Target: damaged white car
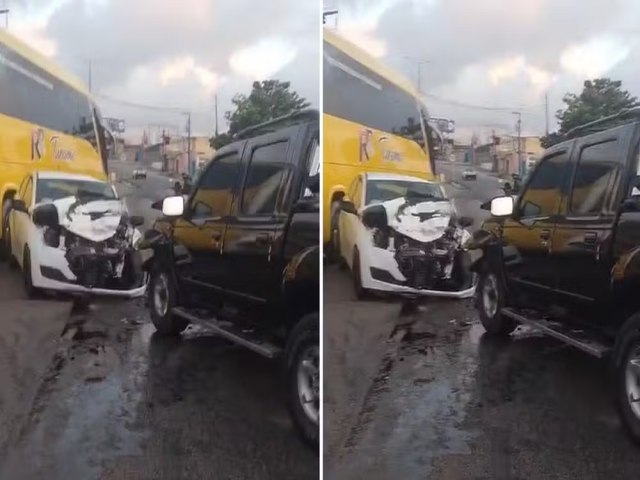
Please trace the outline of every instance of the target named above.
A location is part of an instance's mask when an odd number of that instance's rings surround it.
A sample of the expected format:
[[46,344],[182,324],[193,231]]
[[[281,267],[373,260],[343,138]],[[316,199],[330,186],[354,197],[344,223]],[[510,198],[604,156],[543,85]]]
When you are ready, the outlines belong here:
[[439,183],[426,181],[415,177],[390,174],[378,174],[368,173],[357,176],[343,201],[333,236],[339,257],[352,271],[356,295],[362,299],[371,289],[415,296],[434,296],[456,298],[467,298],[473,296],[475,289],[475,278],[470,269],[470,257],[464,247],[470,238],[470,233],[465,229],[473,223],[473,219],[466,217],[458,217],[452,204],[447,198],[444,189]]
[[140,253],[135,247],[141,236],[138,228],[144,221],[143,217],[129,216],[126,207],[111,184],[87,176],[55,172],[35,172],[25,178],[12,202],[4,232],[5,247],[12,265],[20,267],[23,271],[25,291],[29,297],[35,296],[42,290],[62,291],[82,295],[113,296],[131,298],[144,295],[146,286]]

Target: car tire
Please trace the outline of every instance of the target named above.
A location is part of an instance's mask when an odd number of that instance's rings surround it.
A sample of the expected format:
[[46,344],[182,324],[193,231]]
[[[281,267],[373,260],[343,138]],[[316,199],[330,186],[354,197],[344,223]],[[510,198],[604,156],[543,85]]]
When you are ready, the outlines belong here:
[[151,320],[158,332],[163,335],[178,335],[188,327],[188,321],[173,314],[172,309],[176,306],[176,292],[170,273],[167,269],[157,266],[152,269],[149,281],[148,293],[149,297],[148,303]]
[[5,235],[5,230],[8,225],[8,221],[9,215],[11,208],[11,199],[6,199],[2,205],[2,221],[3,235],[2,240],[0,243],[0,260],[9,260],[10,258],[9,251],[10,253],[10,243],[7,243],[7,239]]
[[330,229],[331,227],[328,249],[328,255],[329,263],[334,263],[339,262],[340,258],[339,245],[335,242],[339,242],[339,237],[335,238],[336,232],[339,228],[340,201],[335,201],[331,204],[331,208]]
[[506,303],[504,288],[497,272],[486,265],[479,274],[476,296],[476,305],[481,322],[486,331],[492,335],[505,336],[511,334],[518,324],[514,320],[503,315],[501,312]]
[[616,403],[625,431],[633,443],[640,444],[640,313],[636,313],[627,320],[618,333],[614,350],[614,371]]
[[352,265],[352,277],[355,295],[358,300],[364,300],[368,299],[370,295],[368,290],[363,287],[362,284],[361,268],[359,251],[356,247],[354,250]]
[[316,311],[305,315],[301,318],[290,333],[285,351],[286,365],[286,376],[287,404],[295,426],[303,441],[313,447],[317,448],[319,444],[320,404],[319,394],[320,384],[319,326],[319,315]]
[[40,297],[42,292],[39,288],[33,285],[32,273],[31,256],[29,247],[26,244],[24,248],[22,269],[23,271],[23,284],[25,293],[28,299],[36,299]]

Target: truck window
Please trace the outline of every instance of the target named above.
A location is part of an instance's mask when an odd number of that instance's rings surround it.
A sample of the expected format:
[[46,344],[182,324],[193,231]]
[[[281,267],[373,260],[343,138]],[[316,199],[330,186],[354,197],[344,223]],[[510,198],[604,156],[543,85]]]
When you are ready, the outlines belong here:
[[252,216],[271,215],[275,213],[278,199],[281,194],[288,189],[288,183],[291,178],[291,167],[286,161],[286,155],[288,142],[284,141],[258,147],[253,151],[241,199],[241,214]]
[[573,216],[593,216],[603,213],[607,196],[610,191],[610,183],[616,174],[620,164],[617,159],[617,140],[611,140],[582,148],[576,169],[568,210]]
[[190,203],[191,219],[202,219],[223,216],[229,212],[231,201],[231,197],[240,173],[240,158],[236,152],[213,159],[209,166],[202,175],[196,191]]
[[519,214],[519,218],[545,217],[557,214],[562,196],[562,189],[569,159],[566,151],[553,154],[541,160],[536,170],[532,173],[532,177],[520,201]]

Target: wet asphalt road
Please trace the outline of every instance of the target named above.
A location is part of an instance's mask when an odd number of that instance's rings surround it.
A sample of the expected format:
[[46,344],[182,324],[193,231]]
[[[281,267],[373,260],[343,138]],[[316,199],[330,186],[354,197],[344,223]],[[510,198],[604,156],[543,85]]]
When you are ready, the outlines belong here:
[[[142,299],[131,301],[97,301],[89,311],[73,313],[65,325],[60,327],[57,351],[47,366],[31,408],[25,404],[25,419],[10,441],[11,446],[0,457],[0,479],[22,480],[161,479],[245,479],[318,478],[318,455],[299,441],[283,402],[280,366],[201,331],[189,328],[180,339],[167,339],[155,335]],[[149,207],[162,183],[160,178],[136,187],[124,185],[119,188],[134,214],[153,215]],[[20,275],[3,270],[0,275]],[[27,356],[38,352],[22,352]]]
[[[325,406],[325,437],[332,442],[325,450],[325,479],[385,479],[389,478],[446,480],[469,479],[638,479],[640,460],[639,449],[628,442],[614,408],[606,364],[529,330],[518,329],[511,339],[501,341],[485,336],[471,301],[427,300],[417,312],[405,315],[393,314],[387,320],[372,316],[379,308],[376,301],[368,306],[370,314],[356,317],[346,308],[344,288],[325,289],[325,302],[338,306],[333,308],[331,343],[325,343],[325,372],[328,356],[361,373],[358,383],[344,383],[329,393],[333,405]],[[470,197],[473,202],[460,201],[460,207],[473,210],[484,194],[474,189],[473,181],[462,183],[467,190],[459,198]],[[325,285],[349,285],[348,276],[332,267],[326,270]],[[336,405],[350,405],[350,419],[327,433],[327,426],[347,408]],[[325,399],[332,385],[325,378]],[[373,328],[378,333],[355,334]],[[348,352],[368,352],[358,357]],[[346,355],[339,347],[347,345]]]

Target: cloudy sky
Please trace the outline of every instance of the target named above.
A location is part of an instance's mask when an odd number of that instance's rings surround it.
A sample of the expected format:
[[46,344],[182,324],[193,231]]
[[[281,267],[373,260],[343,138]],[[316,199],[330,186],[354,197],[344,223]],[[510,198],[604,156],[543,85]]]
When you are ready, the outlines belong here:
[[87,82],[90,62],[92,67],[92,89],[102,107],[103,115],[125,118],[132,135],[139,135],[146,125],[163,125],[167,127],[185,128],[187,118],[179,113],[135,107],[130,105],[169,107],[192,111],[192,128],[196,134],[210,134],[214,124],[214,98],[217,93],[221,131],[226,128],[222,113],[230,108],[230,99],[236,92],[249,93],[252,80],[271,78],[291,81],[292,87],[317,107],[319,100],[319,4],[312,1],[282,0],[259,1],[246,0],[0,0],[11,9],[9,31],[54,58]]
[[605,75],[620,80],[634,94],[640,97],[640,0],[324,0],[324,7],[339,9],[337,28],[344,35],[403,72],[415,83],[419,63],[422,74],[422,91],[429,95],[427,100],[431,115],[454,117],[458,126],[458,139],[469,139],[474,131],[484,140],[491,131],[513,133],[515,128],[514,110],[522,110],[524,133],[541,134],[545,129],[544,100],[548,92],[551,128],[555,127],[554,112],[562,106],[561,97],[568,91],[579,92],[584,79]]

